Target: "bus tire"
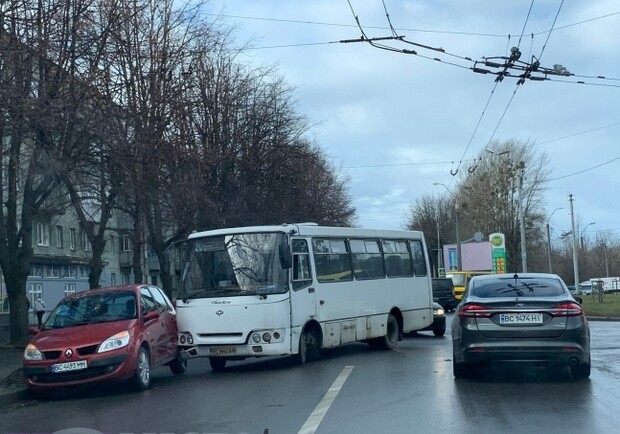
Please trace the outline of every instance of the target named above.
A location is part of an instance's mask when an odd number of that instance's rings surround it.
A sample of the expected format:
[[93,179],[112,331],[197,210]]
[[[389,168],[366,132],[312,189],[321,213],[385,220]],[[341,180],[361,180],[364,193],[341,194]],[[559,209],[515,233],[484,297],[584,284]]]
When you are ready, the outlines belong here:
[[169,364],[170,369],[173,374],[178,375],[184,374],[187,368],[187,360],[182,358],[181,353],[180,351],[177,351],[177,354],[175,358]]
[[389,314],[387,320],[386,335],[382,339],[382,345],[383,349],[396,349],[399,338],[400,332],[397,320],[392,314]]
[[226,364],[227,360],[223,357],[209,357],[210,366],[214,372],[220,372],[224,371]]
[[300,336],[299,344],[298,353],[295,357],[296,363],[301,365],[306,363],[308,358],[308,333],[307,329],[304,329]]

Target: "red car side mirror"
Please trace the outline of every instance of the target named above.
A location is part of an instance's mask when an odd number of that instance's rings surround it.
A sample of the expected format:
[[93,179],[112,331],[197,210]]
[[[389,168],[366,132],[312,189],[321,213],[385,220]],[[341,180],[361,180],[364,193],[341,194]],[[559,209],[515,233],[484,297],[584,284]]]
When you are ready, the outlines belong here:
[[33,336],[37,335],[40,331],[41,330],[37,327],[29,327],[28,330],[28,334],[32,336]]
[[158,319],[160,316],[160,314],[158,310],[153,310],[146,312],[143,317],[145,322],[147,321],[154,320]]

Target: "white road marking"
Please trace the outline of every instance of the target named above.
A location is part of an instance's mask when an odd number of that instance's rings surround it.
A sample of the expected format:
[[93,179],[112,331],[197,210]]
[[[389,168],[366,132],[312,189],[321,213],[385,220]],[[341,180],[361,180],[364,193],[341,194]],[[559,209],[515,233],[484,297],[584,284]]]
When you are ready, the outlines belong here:
[[317,406],[297,434],[314,434],[323,419],[354,367],[346,365]]

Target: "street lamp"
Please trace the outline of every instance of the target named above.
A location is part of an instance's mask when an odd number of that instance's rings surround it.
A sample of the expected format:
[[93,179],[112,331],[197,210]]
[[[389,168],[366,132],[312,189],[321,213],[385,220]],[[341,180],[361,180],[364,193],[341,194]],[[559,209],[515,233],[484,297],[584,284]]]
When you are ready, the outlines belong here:
[[455,230],[456,234],[457,254],[457,270],[460,271],[462,270],[461,244],[460,236],[459,223],[459,205],[458,201],[448,186],[442,183],[435,182],[433,185],[440,185],[444,187],[448,192],[453,199],[455,204]]
[[558,207],[552,212],[546,222],[547,235],[548,245],[548,263],[549,273],[552,273],[552,265],[551,252],[550,231],[550,227],[549,222],[554,213],[558,210],[564,209],[562,207]]
[[581,246],[582,250],[585,250],[584,243],[585,231],[586,233],[587,228],[591,225],[597,224],[595,223],[597,222],[592,222],[588,224],[584,227],[584,229],[581,234]]
[[[518,189],[518,213],[520,237],[521,258],[522,266],[522,272],[527,272],[527,255],[525,233],[524,207],[523,190],[523,186],[525,171],[525,161],[521,160],[515,167],[520,170]],[[496,156],[502,156],[510,153],[510,150],[496,151],[487,147],[485,148],[486,152]]]

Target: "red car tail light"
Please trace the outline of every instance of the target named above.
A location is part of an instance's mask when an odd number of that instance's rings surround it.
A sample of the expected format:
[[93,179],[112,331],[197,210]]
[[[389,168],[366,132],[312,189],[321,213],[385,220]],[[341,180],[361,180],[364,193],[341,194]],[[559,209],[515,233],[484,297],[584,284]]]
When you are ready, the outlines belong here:
[[463,306],[458,310],[458,316],[462,318],[487,318],[491,316],[491,313],[486,306],[475,304],[467,304]]
[[578,303],[574,302],[566,302],[555,306],[550,310],[551,315],[555,317],[581,316],[583,316],[583,309]]

